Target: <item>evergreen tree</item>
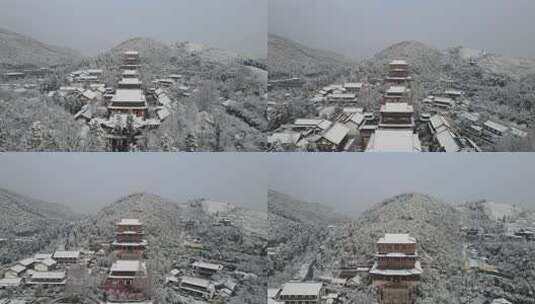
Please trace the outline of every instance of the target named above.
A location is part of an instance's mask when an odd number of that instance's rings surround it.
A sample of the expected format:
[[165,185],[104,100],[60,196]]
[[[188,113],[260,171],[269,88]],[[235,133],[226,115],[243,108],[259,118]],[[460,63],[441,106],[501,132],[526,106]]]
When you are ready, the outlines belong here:
[[189,152],[193,152],[197,151],[198,147],[197,140],[196,136],[193,133],[189,133],[186,138],[185,141],[186,151]]
[[32,125],[30,130],[31,134],[30,143],[30,149],[34,151],[41,151],[43,147],[44,138],[43,129],[41,124],[40,121],[35,121]]
[[166,133],[164,133],[161,138],[160,143],[160,150],[163,152],[172,152],[177,150],[173,145],[173,141],[171,137]]
[[99,124],[94,120],[92,120],[89,124],[89,134],[87,147],[89,151],[107,151],[108,145],[107,146],[107,141],[105,137],[105,132]]
[[128,145],[135,145],[136,143],[135,134],[136,136],[136,129],[134,125],[134,116],[131,114],[130,113],[127,117],[126,122],[126,126],[124,131],[128,141]]

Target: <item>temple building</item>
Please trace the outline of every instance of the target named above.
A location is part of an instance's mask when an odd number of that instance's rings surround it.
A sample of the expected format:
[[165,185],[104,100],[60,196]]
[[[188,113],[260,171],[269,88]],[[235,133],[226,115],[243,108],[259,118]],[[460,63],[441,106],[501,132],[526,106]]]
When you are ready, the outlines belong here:
[[128,114],[130,113],[138,117],[143,118],[145,117],[148,107],[145,95],[141,89],[118,89],[113,97],[112,97],[110,105],[109,104],[108,109],[111,117],[115,114]]
[[201,297],[208,300],[214,296],[215,291],[215,287],[210,281],[205,279],[188,276],[183,276],[179,286],[180,290],[188,294]]
[[389,63],[389,68],[388,75],[385,80],[385,83],[389,85],[405,86],[409,86],[409,83],[413,80],[409,73],[409,64],[404,60],[394,60]]
[[415,127],[414,114],[414,110],[413,106],[406,103],[387,103],[382,105],[380,111],[380,117],[379,128],[401,128],[412,129]]
[[385,234],[377,243],[376,261],[369,273],[372,277],[373,285],[377,290],[377,300],[379,304],[414,304],[416,301],[416,293],[415,288],[420,276],[423,272],[419,261],[416,246],[416,239],[407,234]]
[[66,285],[67,277],[65,271],[50,272],[33,272],[30,277],[25,284],[32,285],[43,285],[47,286],[60,285]]
[[145,263],[138,260],[118,260],[112,264],[109,272],[104,284],[103,288],[107,290],[120,291],[122,290],[127,291],[138,291],[144,287],[147,284],[148,280],[147,272]]
[[143,239],[144,235],[143,228],[143,224],[137,219],[122,219],[116,226],[116,238],[112,244],[112,249],[118,257],[125,259],[137,259],[141,257],[148,244],[147,240]]
[[217,273],[222,270],[223,270],[223,265],[204,262],[200,261],[197,261],[192,264],[192,268],[197,274],[202,276],[209,277]]
[[325,292],[324,288],[323,283],[313,282],[289,282],[284,285],[277,298],[277,300],[285,304],[320,304],[323,296]]
[[125,51],[123,54],[123,63],[120,67],[121,69],[126,70],[135,70],[138,68],[140,61],[139,52],[135,51]]
[[58,264],[74,264],[79,262],[80,258],[80,251],[55,251],[52,257]]
[[385,103],[388,102],[408,102],[410,99],[410,89],[404,86],[393,86],[389,88],[388,88],[385,93],[383,97]]
[[141,89],[142,85],[142,82],[137,78],[124,78],[118,82],[118,88],[121,89]]

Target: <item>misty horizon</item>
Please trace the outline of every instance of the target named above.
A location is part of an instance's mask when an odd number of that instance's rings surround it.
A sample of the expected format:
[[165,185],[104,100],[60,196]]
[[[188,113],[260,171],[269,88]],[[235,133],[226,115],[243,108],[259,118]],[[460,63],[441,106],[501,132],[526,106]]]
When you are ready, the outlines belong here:
[[[191,200],[204,198],[210,200],[229,203],[235,206],[257,210],[265,210],[267,177],[258,173],[265,170],[263,161],[258,161],[256,157],[231,153],[208,159],[198,154],[171,155],[156,153],[130,154],[124,155],[109,153],[81,153],[39,153],[35,154],[11,153],[0,156],[0,165],[3,169],[0,175],[0,187],[41,201],[59,203],[69,207],[76,213],[93,213],[121,198],[134,193],[149,193],[171,200],[176,203],[185,203]],[[230,181],[229,186],[220,180]]]
[[513,205],[528,209],[535,209],[535,190],[529,182],[535,180],[535,157],[528,154],[468,154],[414,155],[409,153],[379,154],[371,153],[355,157],[348,154],[343,154],[333,158],[313,154],[285,155],[279,156],[274,164],[270,167],[269,188],[303,201],[314,202],[333,207],[336,212],[344,214],[358,215],[374,205],[392,197],[406,193],[419,193],[428,195],[447,203],[456,205],[471,201],[485,200],[505,204]]
[[417,0],[399,2],[367,0],[357,2],[344,0],[323,1],[317,0],[271,0],[269,4],[269,32],[295,41],[310,47],[336,52],[349,58],[358,60],[368,58],[390,46],[403,41],[417,41],[438,49],[461,46],[507,56],[523,58],[534,58],[535,48],[530,30],[535,24],[530,12],[535,11],[535,2],[526,0],[515,1],[514,5],[506,1],[494,0],[488,1],[480,0],[467,2],[458,0],[444,2]]
[[88,2],[82,1],[54,0],[45,2],[36,0],[21,1],[8,0],[0,2],[0,27],[35,39],[41,42],[78,51],[87,56],[95,56],[112,48],[123,41],[139,37],[146,37],[169,44],[179,42],[190,42],[230,51],[246,56],[258,58],[265,58],[267,51],[266,33],[267,29],[267,5],[265,0],[254,1],[240,0],[224,1],[220,0],[212,1],[205,0],[184,2],[168,0],[147,1],[141,0],[123,1],[112,1],[99,0]]

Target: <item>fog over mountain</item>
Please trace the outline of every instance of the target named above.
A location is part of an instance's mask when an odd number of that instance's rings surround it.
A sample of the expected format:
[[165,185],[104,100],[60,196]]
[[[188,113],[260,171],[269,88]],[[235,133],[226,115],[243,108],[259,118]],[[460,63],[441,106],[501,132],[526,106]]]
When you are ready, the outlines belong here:
[[232,51],[253,57],[264,58],[266,53],[266,37],[267,19],[266,0],[250,1],[246,0],[216,1],[207,0],[191,1],[158,0],[154,1],[134,0],[104,1],[57,0],[47,1],[30,0],[26,1],[7,0],[0,2],[0,26],[34,38],[43,42],[75,49],[87,55],[95,55],[112,47],[119,42],[133,37],[144,36],[151,37],[166,42],[190,41]]
[[325,1],[319,0],[271,0],[269,4],[269,31],[312,47],[338,52],[351,58],[360,59],[369,57],[392,44],[407,40],[418,41],[440,49],[461,45],[467,47],[515,57],[534,57],[535,45],[531,37],[534,24],[532,13],[535,9],[535,2],[528,0],[522,0],[511,2],[499,0],[486,0],[464,1],[460,0],[442,1],[411,0],[407,1],[365,0],[360,1],[342,0]]
[[0,177],[0,187],[40,200],[61,203],[69,207],[75,212],[93,212],[101,208],[111,201],[132,193],[146,192],[153,193],[178,202],[182,202],[202,198],[231,203],[239,207],[264,211],[266,207],[266,187],[267,181],[265,165],[261,158],[243,154],[226,154],[211,158],[198,154],[183,154],[179,155],[165,154],[95,154],[45,153],[29,154],[14,153],[0,155],[0,166],[2,170]]
[[414,192],[431,194],[445,202],[457,204],[469,201],[486,199],[497,203],[510,204],[525,208],[535,209],[535,190],[532,186],[532,182],[535,178],[535,158],[528,154],[465,154],[417,155],[398,153],[390,155],[378,154],[366,154],[355,156],[343,154],[333,158],[326,158],[319,154],[300,154],[280,154],[270,167],[270,188],[307,201],[318,202],[334,208],[337,212],[347,216],[356,215],[369,208],[375,203],[399,194]]

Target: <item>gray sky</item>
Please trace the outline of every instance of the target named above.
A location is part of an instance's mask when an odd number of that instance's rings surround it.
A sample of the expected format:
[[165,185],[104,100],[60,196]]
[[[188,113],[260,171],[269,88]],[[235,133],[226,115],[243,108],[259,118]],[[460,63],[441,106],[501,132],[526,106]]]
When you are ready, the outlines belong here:
[[201,153],[197,154],[145,153],[123,153],[117,154],[107,153],[1,153],[0,158],[0,187],[8,189],[41,200],[62,203],[80,211],[94,211],[125,195],[135,192],[150,192],[181,203],[190,199],[205,198],[231,203],[235,205],[258,210],[266,210],[267,164],[260,154],[238,153]]
[[350,58],[363,58],[368,57],[393,44],[407,40],[416,40],[435,47],[442,48],[462,45],[470,48],[483,49],[489,52],[522,57],[535,57],[535,41],[533,37],[535,25],[535,0],[446,0],[357,0],[269,0],[269,31],[296,40],[306,45],[336,51]]
[[256,57],[266,57],[267,0],[94,0],[1,0],[0,5],[0,27],[27,35],[44,42],[73,48],[89,55],[94,55],[101,51],[109,49],[127,39],[140,36],[149,37],[166,42],[191,41]]
[[366,209],[371,205],[398,194],[409,192],[427,193],[444,201],[458,203],[469,200],[486,199],[500,203],[507,203],[535,209],[535,153],[444,153],[408,154],[401,153],[323,154],[278,154],[276,161],[271,161],[269,184],[271,188],[301,199],[333,206],[337,210],[346,214],[356,214]]

